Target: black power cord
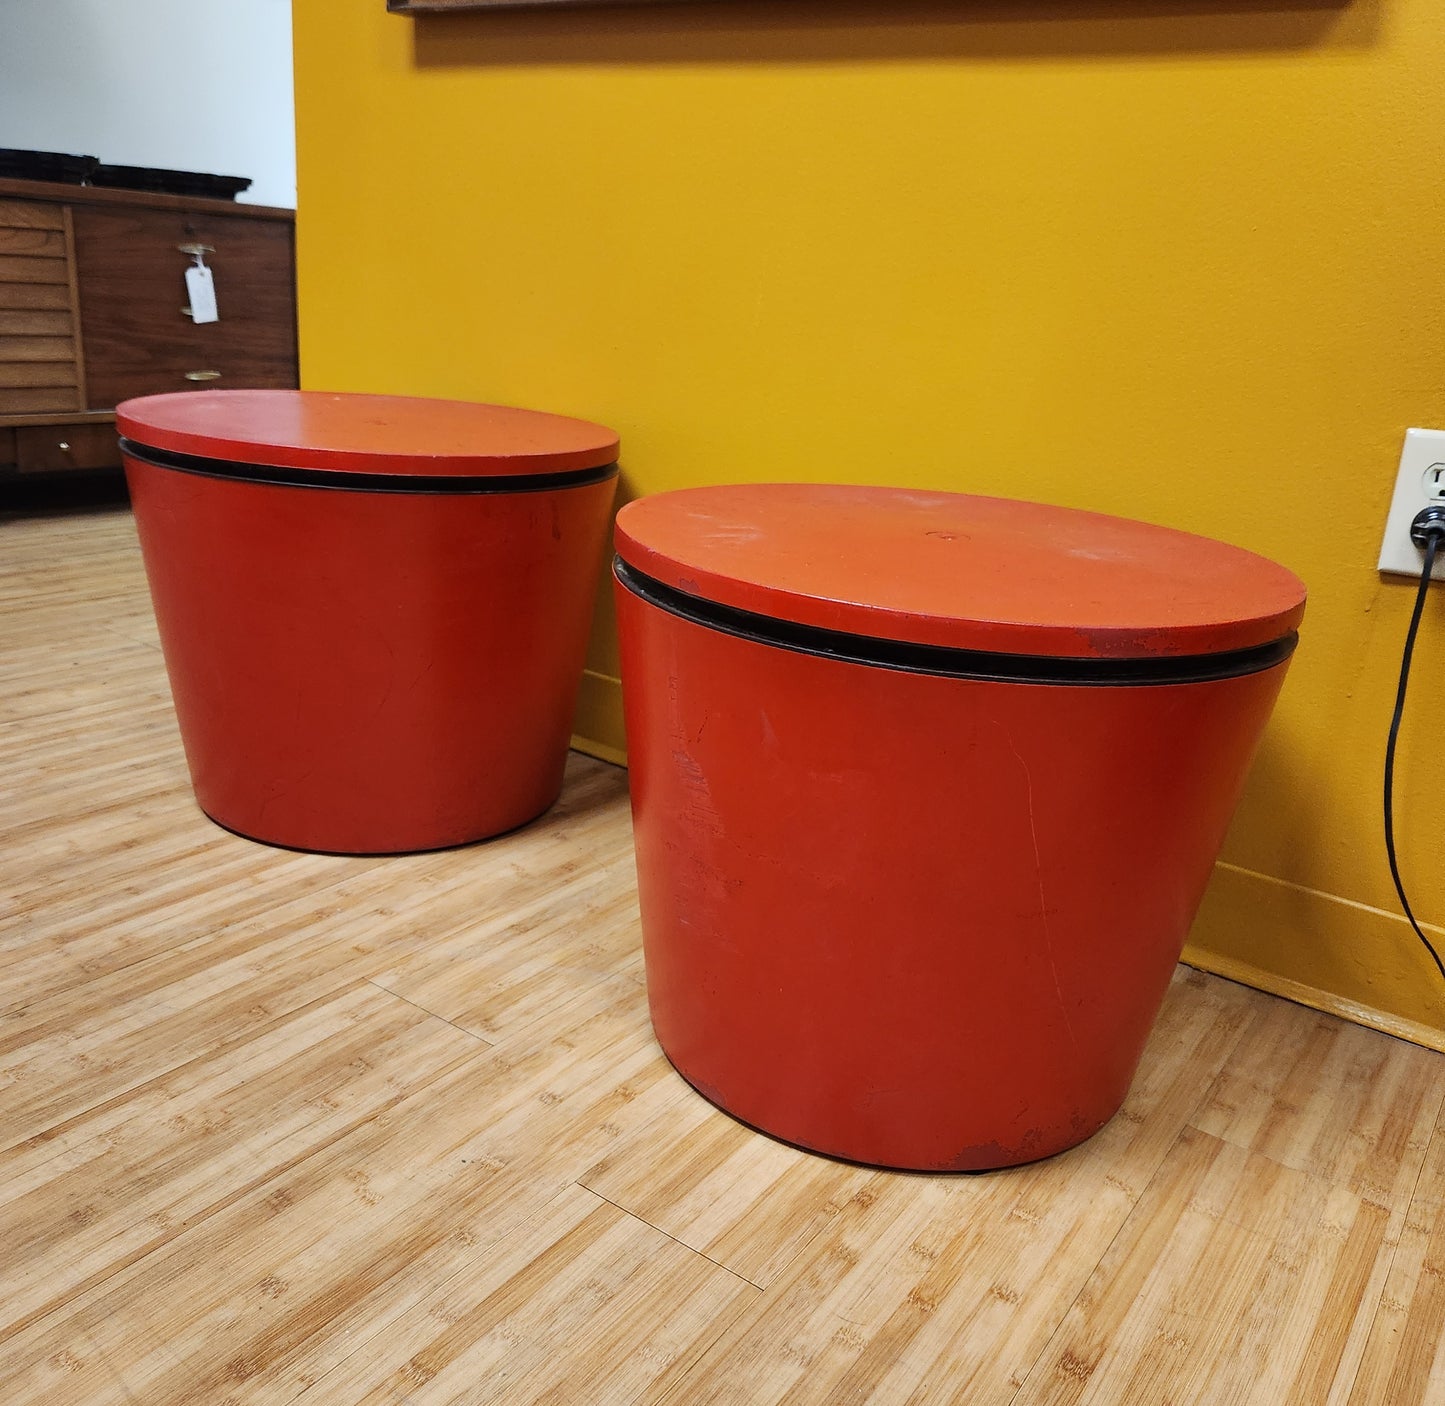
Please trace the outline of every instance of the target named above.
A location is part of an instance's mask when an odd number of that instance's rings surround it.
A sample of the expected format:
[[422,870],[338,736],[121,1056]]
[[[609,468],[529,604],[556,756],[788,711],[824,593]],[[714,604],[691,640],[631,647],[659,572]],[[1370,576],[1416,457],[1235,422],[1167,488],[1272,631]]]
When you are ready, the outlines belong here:
[[1416,919],[1409,903],[1400,873],[1395,849],[1393,811],[1393,783],[1396,747],[1403,715],[1412,656],[1438,548],[1445,539],[1445,506],[1431,506],[1417,514],[1411,525],[1411,539],[1425,554],[1421,577],[1403,651],[1401,669],[1393,716],[1389,731],[1384,768],[1384,812],[1385,836],[1390,870],[1403,911],[1414,932],[1429,953],[1441,975],[1445,979],[1445,964]]

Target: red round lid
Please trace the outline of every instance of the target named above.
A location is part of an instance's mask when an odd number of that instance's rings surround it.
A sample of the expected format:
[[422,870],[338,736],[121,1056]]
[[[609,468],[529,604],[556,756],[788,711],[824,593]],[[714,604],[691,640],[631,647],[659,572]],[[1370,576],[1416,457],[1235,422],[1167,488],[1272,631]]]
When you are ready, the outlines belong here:
[[520,475],[590,469],[609,465],[617,459],[618,436],[608,428],[582,420],[522,409],[466,402],[383,395],[289,390],[213,390],[163,394],[124,401],[116,410],[119,433],[140,447],[249,465],[387,475],[466,476]]
[[643,498],[624,507],[617,518],[617,551],[625,564],[673,589],[718,604],[804,625],[897,641],[1039,657],[1143,658],[1213,654],[1272,643],[1291,634],[1303,615],[1306,588],[1291,572],[1258,555],[1201,536],[1096,513],[988,497],[886,488],[783,484],[759,484],[686,489]]

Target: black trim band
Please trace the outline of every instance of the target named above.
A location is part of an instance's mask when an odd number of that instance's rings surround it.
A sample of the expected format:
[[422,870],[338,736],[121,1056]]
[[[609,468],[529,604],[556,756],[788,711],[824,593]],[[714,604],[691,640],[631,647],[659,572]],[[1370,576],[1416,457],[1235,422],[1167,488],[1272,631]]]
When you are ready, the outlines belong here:
[[980,681],[1089,686],[1151,686],[1218,681],[1261,672],[1287,661],[1298,642],[1295,632],[1267,644],[1239,650],[1202,655],[1115,659],[1027,656],[912,643],[831,630],[770,617],[695,597],[674,589],[614,558],[613,571],[619,583],[639,598],[671,614],[710,629],[766,645],[867,666]]
[[203,457],[160,450],[121,437],[120,447],[124,455],[151,466],[212,478],[282,486],[371,492],[444,495],[510,494],[572,488],[604,481],[616,476],[618,469],[616,462],[593,468],[546,473],[485,476],[387,474],[292,468]]

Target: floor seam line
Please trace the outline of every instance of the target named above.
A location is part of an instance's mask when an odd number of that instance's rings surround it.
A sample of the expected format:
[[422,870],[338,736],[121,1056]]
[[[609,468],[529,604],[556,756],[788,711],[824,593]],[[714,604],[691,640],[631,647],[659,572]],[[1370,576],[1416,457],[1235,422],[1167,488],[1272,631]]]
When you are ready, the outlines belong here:
[[367,984],[384,993],[439,1021],[477,1041],[490,1050],[496,1043],[450,1020],[436,1012],[387,987],[373,977],[362,978]]
[[579,1179],[575,1184],[600,1200],[613,1207],[623,1214],[661,1235],[693,1254],[698,1256],[737,1279],[762,1293],[766,1291],[764,1286],[719,1261],[714,1258],[619,1204]]

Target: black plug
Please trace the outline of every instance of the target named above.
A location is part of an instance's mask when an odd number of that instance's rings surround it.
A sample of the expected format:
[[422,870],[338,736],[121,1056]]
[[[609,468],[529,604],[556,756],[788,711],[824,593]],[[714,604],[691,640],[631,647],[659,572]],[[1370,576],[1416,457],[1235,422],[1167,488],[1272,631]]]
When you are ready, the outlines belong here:
[[1393,789],[1396,749],[1403,715],[1413,650],[1438,552],[1445,543],[1445,504],[1433,504],[1418,512],[1411,524],[1411,540],[1425,553],[1413,611],[1406,634],[1396,699],[1386,745],[1383,788],[1385,841],[1391,875],[1404,914],[1416,936],[1428,952],[1441,976],[1445,980],[1445,962],[1426,935],[1411,908],[1399,869],[1394,840]]
[[1419,512],[1412,521],[1410,531],[1412,542],[1422,550],[1426,550],[1433,538],[1438,545],[1445,541],[1445,505],[1438,504],[1427,507]]

